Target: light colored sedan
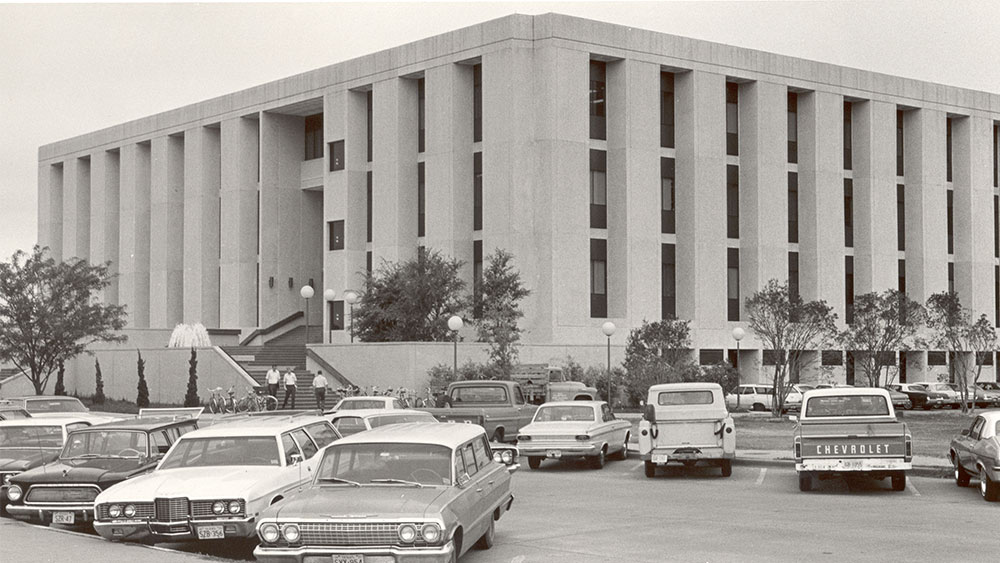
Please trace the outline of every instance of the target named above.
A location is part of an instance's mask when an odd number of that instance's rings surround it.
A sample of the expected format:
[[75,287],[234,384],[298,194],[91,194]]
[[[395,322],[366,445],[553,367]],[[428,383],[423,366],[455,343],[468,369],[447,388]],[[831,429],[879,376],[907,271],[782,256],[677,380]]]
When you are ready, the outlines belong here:
[[361,409],[357,410],[348,410],[325,416],[344,437],[375,428],[388,425],[415,422],[439,422],[432,414],[426,412],[406,409],[399,410],[373,409]]
[[622,459],[627,458],[627,447],[632,426],[629,421],[617,419],[605,401],[565,401],[545,403],[539,407],[531,423],[521,429],[518,438],[518,447],[521,454],[528,457],[529,468],[538,469],[543,459],[556,459],[576,457],[588,457],[592,468],[601,469],[607,457],[612,456]]
[[343,398],[334,407],[326,412],[326,414],[334,413],[342,410],[381,409],[402,409],[407,408],[399,398],[388,396],[355,396]]

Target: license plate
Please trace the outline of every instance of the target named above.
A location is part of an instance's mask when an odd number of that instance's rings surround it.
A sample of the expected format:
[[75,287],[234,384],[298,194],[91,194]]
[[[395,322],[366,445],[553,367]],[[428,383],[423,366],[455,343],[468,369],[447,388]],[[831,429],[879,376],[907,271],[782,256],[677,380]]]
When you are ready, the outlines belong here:
[[667,463],[669,460],[669,455],[663,454],[653,454],[651,457],[651,461],[654,463]]
[[223,526],[219,526],[198,526],[197,531],[198,539],[202,540],[209,539],[225,539]]
[[56,524],[75,524],[75,517],[74,513],[70,512],[55,512],[52,518],[52,522]]
[[842,462],[844,469],[849,470],[860,470],[863,466],[863,462],[860,460],[846,460]]
[[548,450],[545,455],[549,458],[561,458],[561,451],[557,450]]
[[364,563],[365,559],[364,554],[356,554],[340,555],[336,554],[332,556],[332,563]]

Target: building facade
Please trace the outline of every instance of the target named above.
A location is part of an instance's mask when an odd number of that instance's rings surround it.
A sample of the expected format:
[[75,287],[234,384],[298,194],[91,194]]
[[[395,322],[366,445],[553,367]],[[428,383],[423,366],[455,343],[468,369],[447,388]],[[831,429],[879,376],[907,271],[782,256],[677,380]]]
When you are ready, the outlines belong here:
[[[703,364],[735,358],[732,329],[743,324],[742,300],[774,277],[808,300],[824,299],[845,322],[856,294],[899,287],[920,303],[933,293],[953,288],[966,306],[1000,324],[1000,243],[998,239],[1000,96],[554,14],[506,17],[49,145],[39,150],[39,241],[58,257],[110,261],[118,277],[102,298],[128,306],[131,328],[168,328],[182,322],[249,331],[273,324],[303,309],[300,286],[316,288],[310,316],[336,343],[349,340],[350,309],[341,298],[345,290],[361,288],[364,271],[432,249],[466,262],[462,274],[471,287],[492,250],[508,249],[532,294],[523,304],[526,344],[605,344],[600,325],[610,319],[621,331],[672,315],[691,320],[696,355]],[[938,355],[933,351],[906,354],[909,381],[934,378]],[[750,336],[742,344],[739,362],[759,367],[769,360]],[[843,372],[843,354],[815,352],[816,366]],[[338,296],[318,307],[326,288]],[[985,379],[995,379],[992,358]]]

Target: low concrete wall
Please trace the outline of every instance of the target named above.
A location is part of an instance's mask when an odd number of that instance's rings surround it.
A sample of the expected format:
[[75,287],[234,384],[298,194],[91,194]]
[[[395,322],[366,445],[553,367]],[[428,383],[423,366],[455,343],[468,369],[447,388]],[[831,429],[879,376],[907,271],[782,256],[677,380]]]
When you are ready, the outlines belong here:
[[[9,377],[0,382],[0,398],[7,397],[12,397],[28,395],[33,395],[35,392],[34,387],[28,376],[22,373],[15,375]],[[51,386],[54,388],[54,381]]]

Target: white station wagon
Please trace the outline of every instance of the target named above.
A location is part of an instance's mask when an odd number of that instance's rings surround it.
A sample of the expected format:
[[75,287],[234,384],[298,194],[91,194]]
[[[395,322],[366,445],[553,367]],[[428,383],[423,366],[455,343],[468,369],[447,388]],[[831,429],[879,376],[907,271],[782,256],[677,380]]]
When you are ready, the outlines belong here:
[[311,480],[320,457],[317,452],[341,437],[328,421],[315,415],[256,417],[223,423],[185,434],[176,442],[153,472],[125,481],[101,493],[95,500],[95,530],[105,538],[117,541],[176,541],[222,539],[236,537],[252,537],[259,514],[269,506],[296,492]]

